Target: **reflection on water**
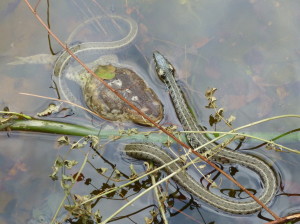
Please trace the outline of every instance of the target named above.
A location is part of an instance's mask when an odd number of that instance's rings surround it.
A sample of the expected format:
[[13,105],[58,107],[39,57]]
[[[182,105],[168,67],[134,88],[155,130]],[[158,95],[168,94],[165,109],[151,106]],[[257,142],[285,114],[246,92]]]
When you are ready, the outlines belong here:
[[[283,114],[299,114],[299,61],[300,57],[298,20],[300,4],[295,1],[282,3],[278,1],[210,1],[188,0],[158,1],[130,1],[126,2],[115,1],[66,1],[50,2],[48,17],[51,28],[62,40],[66,40],[74,28],[83,21],[96,15],[116,14],[129,16],[139,23],[139,31],[134,50],[125,51],[120,54],[122,61],[137,69],[165,104],[165,118],[163,122],[167,124],[172,123],[179,125],[164,87],[154,75],[151,57],[153,51],[158,50],[165,55],[177,69],[177,75],[187,90],[188,96],[197,116],[208,126],[208,118],[212,111],[204,108],[206,104],[204,93],[209,86],[219,88],[216,94],[218,107],[225,107],[226,117],[233,113],[237,118],[234,127],[268,117]],[[8,66],[7,63],[13,61],[15,57],[39,54],[51,54],[59,52],[61,48],[50,38],[51,46],[46,32],[29,12],[25,4],[12,0],[1,3],[0,27],[3,31],[0,46],[0,77],[0,107],[8,106],[11,110],[32,115],[44,109],[51,101],[22,96],[17,92],[28,92],[57,98],[51,79],[52,64]],[[23,134],[2,134],[0,138],[3,143],[0,148],[0,170],[1,190],[0,223],[21,223],[32,218],[34,209],[47,201],[47,192],[60,192],[60,188],[53,190],[59,183],[54,182],[48,178],[57,153],[67,152],[67,147],[58,152],[54,150],[56,136],[45,137]],[[298,191],[300,180],[296,170],[298,155],[268,151],[263,148],[253,152],[267,156],[276,169],[280,182],[278,194],[270,208],[280,216],[299,211],[300,207]],[[170,223],[198,223],[185,215],[177,211],[181,209],[202,223],[241,223],[263,223],[272,218],[264,211],[261,215],[235,216],[217,211],[198,201],[190,203],[188,195],[179,193],[174,198],[170,197],[168,204],[174,206],[167,209]],[[74,192],[83,195],[95,191],[94,194],[105,188],[106,178],[99,179],[99,174],[94,171],[106,166],[112,173],[114,165],[126,175],[130,176],[129,164],[121,159],[120,152],[114,149],[121,145],[117,144],[105,153],[106,158],[112,164],[91,155],[90,161],[96,168],[89,164],[84,172],[86,180],[93,181],[75,185]],[[141,223],[156,202],[150,193],[121,215],[132,214],[117,221],[113,223]],[[286,119],[271,122],[251,128],[251,132],[275,133],[279,134],[300,127],[296,119]],[[104,199],[99,200],[95,209],[101,209],[101,215],[106,218],[124,202],[119,194],[117,198],[104,201],[105,207],[101,204]],[[103,27],[97,25],[81,32],[79,41],[97,40],[97,33],[103,34]],[[251,181],[251,174],[244,176],[241,168],[237,175],[242,183],[251,188],[259,188],[260,182]],[[47,18],[47,1],[43,1],[37,11],[43,18]],[[82,123],[90,122],[89,118],[78,118],[74,115],[65,119],[73,122]],[[132,186],[128,191],[135,195],[139,187],[149,184],[146,180],[139,186]],[[249,141],[240,148],[253,148],[253,142]],[[69,156],[82,161],[83,153]],[[298,144],[294,141],[289,146],[295,149]],[[68,171],[73,175],[78,169]],[[171,192],[177,188],[169,186]],[[230,189],[237,189],[228,183]],[[139,172],[144,168],[137,166]],[[233,168],[227,167],[228,171]]]

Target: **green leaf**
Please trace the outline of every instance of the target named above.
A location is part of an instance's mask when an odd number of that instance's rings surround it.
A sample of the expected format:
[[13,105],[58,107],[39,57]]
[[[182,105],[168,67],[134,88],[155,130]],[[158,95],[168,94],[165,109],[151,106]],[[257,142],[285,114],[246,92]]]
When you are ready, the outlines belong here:
[[59,138],[58,137],[57,142],[61,145],[69,145],[70,144],[70,140],[69,140],[68,136],[63,136]]
[[70,169],[74,166],[78,164],[78,161],[74,160],[65,160],[64,162],[64,166],[68,169]]
[[116,68],[114,66],[110,65],[100,65],[94,72],[97,76],[103,79],[108,80],[109,80],[114,78],[116,74],[115,72]]

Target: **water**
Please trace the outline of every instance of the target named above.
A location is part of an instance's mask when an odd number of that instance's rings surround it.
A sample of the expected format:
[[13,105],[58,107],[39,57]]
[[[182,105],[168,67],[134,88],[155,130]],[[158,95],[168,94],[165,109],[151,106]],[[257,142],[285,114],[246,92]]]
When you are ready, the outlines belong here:
[[[238,119],[232,124],[236,127],[268,117],[285,114],[299,114],[299,43],[298,21],[300,4],[295,1],[288,1],[284,4],[278,1],[201,1],[197,0],[149,1],[128,1],[126,6],[123,2],[116,1],[50,1],[49,18],[51,28],[64,42],[75,26],[79,23],[95,15],[101,15],[105,12],[130,16],[138,22],[140,30],[135,44],[140,53],[131,53],[127,60],[132,66],[141,66],[136,70],[149,71],[149,74],[142,74],[148,83],[155,89],[165,106],[165,124],[174,123],[179,125],[165,89],[161,82],[155,77],[151,55],[154,50],[158,50],[168,58],[176,68],[178,78],[184,87],[198,118],[209,128],[208,117],[215,111],[203,108],[207,103],[203,93],[209,87],[217,87],[217,106],[225,108],[225,116],[234,115]],[[19,92],[32,93],[57,98],[51,79],[52,65],[30,65],[10,66],[6,64],[19,56],[57,53],[62,49],[52,38],[49,46],[47,33],[32,15],[23,1],[6,0],[1,6],[0,17],[1,38],[0,49],[0,103],[1,107],[8,106],[11,111],[22,112],[33,115],[42,110],[53,101],[20,95]],[[85,154],[80,152],[68,154],[66,147],[59,151],[54,141],[59,136],[16,133],[1,133],[0,168],[1,192],[0,223],[23,223],[32,218],[34,209],[46,203],[48,196],[62,193],[58,182],[54,182],[48,177],[52,172],[51,168],[57,155],[67,153],[69,159],[73,158],[82,161]],[[275,167],[280,183],[278,193],[270,207],[273,211],[281,216],[300,211],[300,205],[298,193],[300,178],[297,172],[299,156],[292,153],[279,153],[261,148],[250,153],[262,155]],[[272,217],[266,213],[243,216],[236,216],[211,209],[204,204],[199,209],[192,205],[183,211],[195,219],[178,212],[189,201],[188,197],[186,201],[175,200],[175,204],[167,213],[169,223],[211,223],[263,223]],[[293,117],[269,122],[248,128],[248,132],[268,134],[268,139],[299,127],[299,121]],[[128,163],[121,158],[120,152],[113,149],[123,147],[118,142],[103,154],[112,164],[95,157],[89,159],[97,168],[107,167],[111,173],[114,164],[129,176]],[[82,182],[75,186],[75,193],[87,194],[96,189],[102,188],[106,178],[101,178],[89,164],[84,173],[86,178],[91,178],[94,186],[86,185]],[[122,200],[102,200],[96,204],[104,219],[126,202]],[[119,215],[129,214],[155,203],[152,194],[149,194]],[[149,207],[139,213],[113,223],[143,223],[144,216],[149,216]],[[81,123],[91,123],[90,119],[72,116],[65,119],[55,119]],[[294,137],[289,141],[281,140],[287,147],[298,148],[299,137]],[[47,3],[43,1],[37,10],[43,19],[47,18]],[[246,150],[260,144],[249,139],[241,148]],[[238,179],[246,183],[251,176],[243,177],[241,168]],[[80,41],[85,41],[90,39],[87,32]],[[227,130],[224,126],[218,124],[217,130]],[[56,200],[51,205],[57,206],[61,201]],[[253,185],[259,188],[259,182]],[[100,32],[96,26],[95,33]],[[136,166],[140,171],[144,168]]]

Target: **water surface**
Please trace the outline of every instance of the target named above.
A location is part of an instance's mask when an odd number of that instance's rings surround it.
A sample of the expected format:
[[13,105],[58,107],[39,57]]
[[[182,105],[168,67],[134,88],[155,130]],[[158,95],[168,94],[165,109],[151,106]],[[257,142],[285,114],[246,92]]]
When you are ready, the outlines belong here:
[[[157,93],[165,105],[165,124],[173,123],[180,126],[164,86],[154,74],[152,58],[152,52],[158,50],[172,62],[176,69],[179,82],[185,89],[198,118],[210,129],[209,116],[215,111],[205,108],[207,102],[203,94],[208,87],[217,87],[217,105],[226,109],[225,117],[232,115],[238,117],[233,124],[236,127],[265,118],[285,114],[299,114],[299,90],[300,86],[299,65],[300,56],[299,41],[300,34],[298,25],[300,14],[300,4],[296,1],[250,1],[229,0],[225,1],[176,0],[168,1],[133,1],[122,2],[116,1],[51,1],[48,7],[45,0],[39,5],[38,13],[44,20],[49,19],[50,28],[64,41],[76,26],[87,19],[97,15],[114,14],[132,17],[139,25],[139,35],[133,47],[122,53],[124,62],[142,72],[140,74]],[[39,54],[55,54],[62,49],[47,33],[32,15],[23,1],[5,0],[0,12],[2,36],[0,44],[0,104],[2,108],[8,106],[11,111],[22,112],[33,116],[53,101],[20,95],[19,91],[57,98],[51,78],[53,65],[49,64],[40,65],[32,64],[13,66],[6,65],[17,57]],[[54,182],[48,177],[52,172],[51,168],[57,155],[67,153],[69,159],[83,160],[84,152],[68,153],[68,146],[58,150],[55,135],[12,133],[1,133],[0,164],[1,194],[0,223],[25,223],[34,216],[32,211],[46,202],[52,206],[58,206],[60,202],[56,197],[50,204],[47,196],[62,193],[59,182]],[[274,166],[280,182],[278,192],[270,208],[281,217],[300,210],[299,191],[300,178],[297,170],[300,157],[294,154],[268,151],[263,147],[259,149],[245,151],[261,156]],[[174,207],[168,209],[167,216],[170,223],[262,223],[272,218],[265,212],[244,216],[235,216],[218,211],[198,201],[183,211],[194,218],[176,212],[189,202],[189,197],[186,193],[187,199],[182,201],[176,199]],[[112,172],[113,164],[118,164],[117,168],[130,176],[128,167],[129,163],[121,158],[120,152],[123,146],[121,141],[108,147],[104,154],[111,164],[91,154],[90,161],[96,168],[107,167]],[[270,138],[285,132],[299,128],[299,121],[293,118],[272,121],[246,129],[252,133],[271,133]],[[155,207],[156,202],[152,194],[148,194],[120,215],[127,215],[145,207],[142,211],[113,223],[142,223],[144,216],[149,217],[149,210]],[[90,164],[85,170],[86,179],[91,178],[93,186],[80,182],[74,189],[75,193],[87,194],[99,188],[103,189],[106,178],[101,179]],[[98,202],[95,208],[100,209],[103,217],[107,217],[122,204],[127,202],[117,198]],[[97,125],[103,122],[77,114],[64,118],[59,116],[52,119],[77,123]],[[248,171],[237,166],[239,180],[250,187],[259,187],[259,181],[251,183],[251,173],[245,177],[242,172]],[[96,25],[92,33],[82,34],[78,41],[95,41],[100,30]],[[299,139],[294,137],[289,142],[282,140],[288,147],[297,148]],[[240,149],[249,149],[259,144],[249,139]],[[217,130],[228,130],[225,125],[218,125]],[[67,172],[74,174],[78,168]],[[139,171],[144,169],[137,165]],[[237,188],[229,184],[230,188]]]

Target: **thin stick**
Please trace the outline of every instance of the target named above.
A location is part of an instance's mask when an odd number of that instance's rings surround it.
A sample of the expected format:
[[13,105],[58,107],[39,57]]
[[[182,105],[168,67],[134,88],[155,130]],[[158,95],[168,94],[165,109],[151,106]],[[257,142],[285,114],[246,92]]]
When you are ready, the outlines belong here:
[[280,224],[291,223],[297,221],[299,221],[300,219],[300,213],[296,213],[298,214],[294,214],[281,218],[281,220],[277,220],[266,223],[264,224]]

